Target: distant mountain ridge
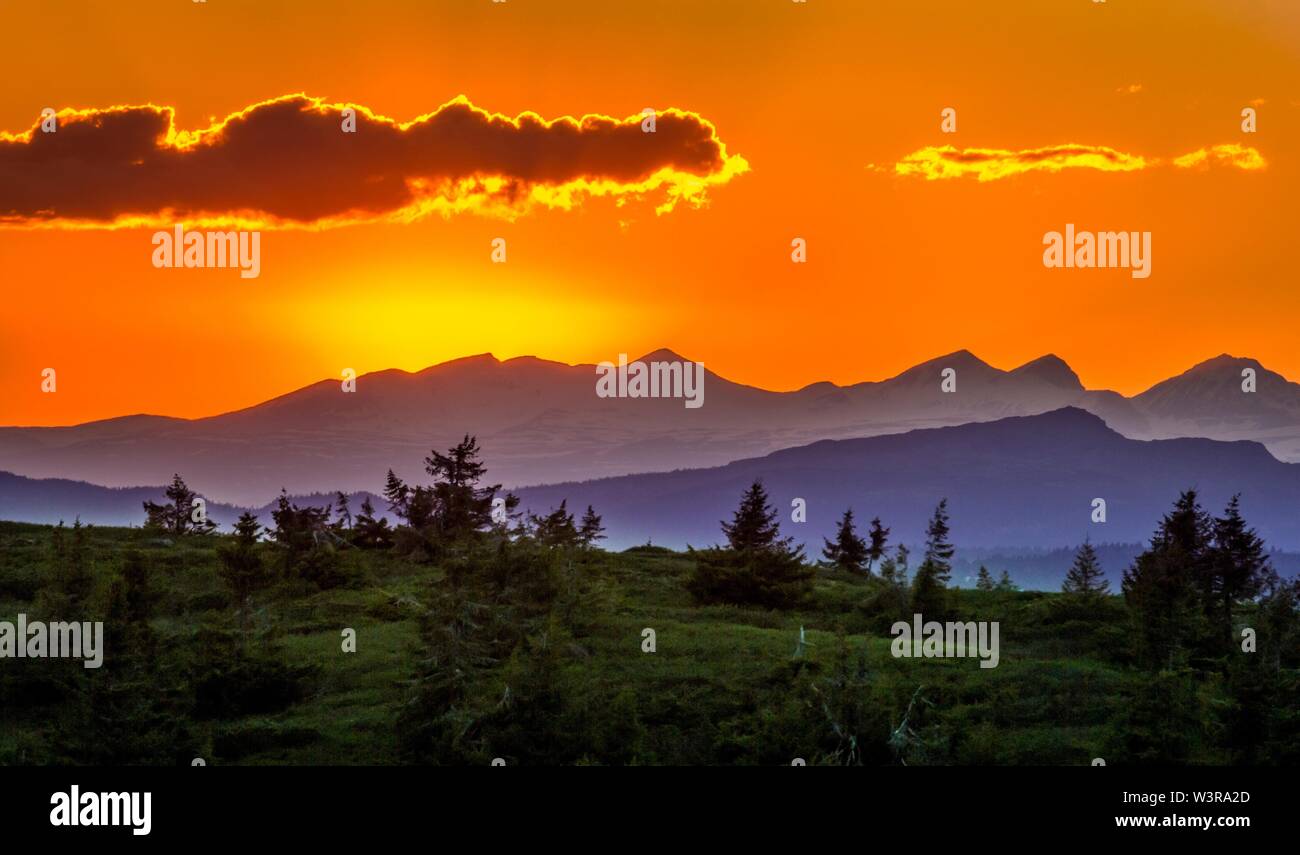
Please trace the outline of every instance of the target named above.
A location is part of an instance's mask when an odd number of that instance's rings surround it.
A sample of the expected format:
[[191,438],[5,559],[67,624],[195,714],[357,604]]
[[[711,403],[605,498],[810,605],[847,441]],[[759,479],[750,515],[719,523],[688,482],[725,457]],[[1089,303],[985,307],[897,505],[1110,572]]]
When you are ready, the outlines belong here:
[[[892,378],[843,386],[821,381],[792,392],[773,392],[737,383],[706,370],[703,407],[688,410],[678,398],[600,398],[595,393],[596,367],[521,357],[502,361],[485,354],[453,360],[412,373],[391,369],[358,377],[355,393],[344,394],[337,380],[322,381],[243,410],[192,420],[138,414],[70,427],[0,427],[0,469],[35,478],[65,478],[109,486],[164,484],[177,471],[212,500],[256,506],[284,487],[293,492],[377,490],[388,467],[408,480],[422,477],[422,461],[432,448],[447,448],[467,433],[478,436],[494,479],[515,486],[717,465],[819,440],[863,437],[1042,413],[1073,405],[1093,413],[1122,434],[1135,438],[1190,436],[1261,441],[1279,458],[1300,461],[1300,387],[1252,360],[1220,355],[1131,398],[1103,390],[1087,390],[1064,360],[1050,354],[1010,370],[997,369],[964,349],[917,365]],[[1242,368],[1255,369],[1259,388],[1252,394],[1240,392]],[[688,361],[670,350],[640,356],[641,361]],[[956,371],[956,390],[944,393],[940,385],[943,370]]]
[[[861,527],[877,514],[893,531],[894,541],[921,543],[925,525],[940,498],[949,499],[954,542],[970,547],[1052,548],[1084,541],[1144,543],[1182,490],[1197,489],[1207,510],[1219,513],[1232,495],[1240,493],[1243,513],[1273,549],[1300,550],[1300,464],[1279,462],[1260,443],[1190,438],[1136,441],[1120,435],[1096,416],[1074,407],[1042,414],[851,440],[826,440],[712,468],[631,476],[527,488],[519,492],[525,507],[541,513],[566,500],[572,509],[592,505],[604,515],[615,547],[648,541],[675,548],[719,542],[719,521],[729,519],[744,488],[761,478],[781,516],[783,534],[795,536],[818,555],[823,537],[831,537],[840,514],[851,506]],[[792,501],[806,502],[807,523],[791,522]],[[1106,522],[1092,522],[1094,499],[1105,500]]]
[[[845,508],[852,507],[862,528],[877,514],[891,530],[891,542],[921,543],[928,518],[941,497],[949,499],[953,541],[966,550],[1051,550],[1083,542],[1138,544],[1146,541],[1182,489],[1197,488],[1207,510],[1218,513],[1233,494],[1240,493],[1243,513],[1272,549],[1300,552],[1300,464],[1280,462],[1258,443],[1194,438],[1143,441],[1124,438],[1096,416],[1074,407],[1042,414],[851,440],[825,440],[715,467],[531,487],[519,491],[524,508],[543,514],[565,501],[578,514],[590,503],[603,517],[614,549],[648,542],[678,548],[709,545],[721,541],[720,520],[729,519],[743,490],[755,479],[762,479],[780,516],[783,533],[807,544],[814,559]],[[0,519],[46,522],[79,518],[95,524],[141,525],[143,500],[160,500],[163,487],[115,489],[69,481],[33,480],[0,472]],[[208,514],[226,530],[242,509],[210,501]],[[806,502],[807,522],[791,521],[792,500]],[[1092,522],[1093,500],[1106,501],[1106,522]],[[328,504],[333,493],[294,498],[300,503]],[[254,509],[269,523],[271,493]],[[354,515],[363,496],[350,496]]]

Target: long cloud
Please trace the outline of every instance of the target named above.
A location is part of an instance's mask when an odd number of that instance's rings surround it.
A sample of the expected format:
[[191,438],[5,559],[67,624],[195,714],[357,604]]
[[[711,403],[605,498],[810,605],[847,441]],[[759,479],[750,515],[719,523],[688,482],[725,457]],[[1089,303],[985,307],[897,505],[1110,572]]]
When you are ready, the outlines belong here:
[[[479,109],[462,96],[404,124],[377,114],[360,105],[327,103],[298,93],[254,104],[203,130],[177,130],[173,108],[150,105],[60,111],[54,133],[43,133],[39,123],[23,134],[0,133],[0,224],[9,226],[104,227],[166,224],[178,221],[218,224],[255,223],[263,227],[321,227],[376,220],[412,220],[435,212],[446,215],[467,211],[510,218],[536,207],[571,208],[594,196],[651,199],[661,214],[681,203],[701,205],[710,189],[749,169],[743,157],[728,154],[713,125],[697,114],[673,108],[656,113],[653,133],[643,132],[641,115],[620,119],[598,115],[547,120],[529,111],[513,118]],[[355,110],[355,133],[343,133],[344,109]]]
[[[993,181],[1030,172],[1058,172],[1068,169],[1089,169],[1107,172],[1131,172],[1164,165],[1165,161],[1119,151],[1110,147],[1069,143],[1039,148],[1016,150],[935,146],[923,148],[904,157],[894,165],[894,174],[936,180],[972,177],[981,182]],[[1267,162],[1257,149],[1236,144],[1223,144],[1200,149],[1169,161],[1177,168],[1207,167],[1211,164],[1228,166],[1243,170],[1252,171],[1266,168]]]

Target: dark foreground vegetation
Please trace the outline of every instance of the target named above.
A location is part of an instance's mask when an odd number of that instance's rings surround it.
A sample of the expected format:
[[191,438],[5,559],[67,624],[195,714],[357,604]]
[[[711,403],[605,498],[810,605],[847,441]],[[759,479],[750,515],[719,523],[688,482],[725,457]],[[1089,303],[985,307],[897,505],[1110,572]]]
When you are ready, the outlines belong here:
[[[396,527],[370,507],[303,508],[282,499],[269,532],[246,514],[232,535],[212,532],[180,477],[141,530],[0,523],[0,620],[103,620],[106,640],[103,667],[85,670],[77,659],[0,659],[0,764],[271,764],[480,764],[791,764],[1091,764],[1179,763],[1292,765],[1300,761],[1300,629],[1296,585],[1272,574],[1259,541],[1231,504],[1219,518],[1201,511],[1193,492],[1180,497],[1115,593],[1108,590],[1090,547],[1084,546],[1061,594],[1018,592],[1009,578],[982,572],[977,590],[952,590],[948,515],[940,502],[921,554],[892,547],[879,519],[859,538],[850,512],[816,565],[784,537],[760,483],[752,486],[722,529],[726,545],[679,553],[652,546],[605,553],[597,512],[521,515],[513,498],[488,485],[472,438],[427,460],[430,485],[407,485],[390,475],[385,496]],[[928,619],[1000,622],[999,666],[981,670],[978,658],[894,658],[890,626],[917,613]]]

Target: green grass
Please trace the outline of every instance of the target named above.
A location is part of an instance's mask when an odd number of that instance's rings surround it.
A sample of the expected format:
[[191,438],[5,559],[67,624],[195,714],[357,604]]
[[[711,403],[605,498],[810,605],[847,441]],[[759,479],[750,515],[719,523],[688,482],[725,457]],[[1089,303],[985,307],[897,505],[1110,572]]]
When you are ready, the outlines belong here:
[[[978,659],[894,659],[890,636],[862,606],[878,581],[821,570],[812,596],[804,607],[783,613],[737,606],[697,606],[683,588],[693,564],[685,555],[634,549],[622,554],[599,554],[583,568],[601,580],[606,596],[593,628],[565,651],[563,673],[568,707],[596,717],[619,697],[633,700],[641,735],[638,762],[787,762],[797,755],[812,761],[826,753],[825,710],[841,649],[862,653],[867,676],[852,700],[868,712],[863,735],[883,745],[921,685],[923,722],[931,756],[943,762],[1086,764],[1106,745],[1134,674],[1122,664],[1064,643],[1041,625],[1046,594],[955,593],[963,619],[1002,620],[1001,664],[995,669],[980,669]],[[253,764],[386,764],[398,761],[397,717],[410,692],[418,649],[418,604],[442,571],[386,555],[348,550],[341,556],[358,581],[351,587],[307,594],[276,590],[258,598],[257,624],[272,628],[286,660],[319,668],[305,698],[279,713],[202,724],[208,749],[215,752],[235,734],[241,747],[211,761]],[[182,644],[203,620],[234,621],[217,569],[216,538],[187,538],[167,546],[138,529],[90,528],[86,534],[101,592],[131,547],[144,552],[158,598],[152,627],[165,638]],[[45,571],[49,527],[0,522],[0,620],[33,608],[29,593]],[[21,761],[20,746],[43,738],[47,710],[29,707],[7,702],[0,723],[0,756]],[[356,653],[343,653],[341,631],[356,630]],[[656,631],[656,653],[642,652],[642,629]],[[806,649],[799,661],[793,657],[801,626],[806,632]]]

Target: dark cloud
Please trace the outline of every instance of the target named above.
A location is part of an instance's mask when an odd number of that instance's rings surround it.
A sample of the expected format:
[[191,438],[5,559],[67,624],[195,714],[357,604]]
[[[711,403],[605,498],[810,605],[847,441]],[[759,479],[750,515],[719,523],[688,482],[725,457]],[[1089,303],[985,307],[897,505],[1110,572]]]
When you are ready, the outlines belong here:
[[343,106],[296,94],[252,106],[201,132],[176,131],[171,108],[150,106],[62,112],[56,132],[0,136],[0,218],[11,224],[149,222],[177,219],[247,219],[306,225],[455,210],[517,213],[533,203],[567,206],[590,194],[661,193],[671,202],[697,199],[707,185],[721,183],[747,168],[742,158],[727,155],[711,124],[697,115],[672,109],[657,114],[655,133],[643,133],[640,116],[622,120],[599,116],[547,121],[529,112],[513,118],[487,113],[461,98],[404,125],[356,106],[356,133],[341,132]]

